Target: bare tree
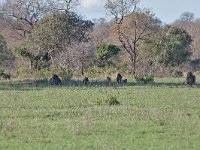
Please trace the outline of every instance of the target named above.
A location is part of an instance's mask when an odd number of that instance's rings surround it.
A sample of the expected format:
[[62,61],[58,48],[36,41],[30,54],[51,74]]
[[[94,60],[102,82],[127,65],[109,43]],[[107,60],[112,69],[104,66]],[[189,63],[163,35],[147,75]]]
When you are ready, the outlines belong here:
[[57,54],[55,58],[55,62],[57,65],[58,66],[66,68],[69,70],[78,71],[76,72],[81,72],[81,76],[82,74],[83,76],[85,71],[93,61],[95,54],[95,50],[94,52],[95,46],[92,44],[94,43],[89,41],[87,42],[74,43],[70,46],[66,47],[65,51],[63,51]]
[[2,4],[1,9],[1,16],[5,23],[5,27],[11,29],[15,31],[23,37],[30,33],[33,28],[39,20],[45,16],[58,11],[68,11],[73,9],[77,4],[78,6],[78,0],[7,0]]
[[93,41],[94,41],[98,44],[100,42],[108,40],[109,32],[109,22],[107,22],[105,18],[99,18],[101,19],[96,19],[94,20],[93,18],[93,21],[95,25],[93,30],[91,34]]
[[159,22],[149,10],[140,10],[136,7],[139,1],[135,0],[108,0],[105,7],[106,7],[109,12],[114,16],[115,20],[115,24],[116,28],[115,29],[118,35],[118,38],[124,49],[126,50],[130,57],[132,74],[135,75],[136,71],[136,61],[138,48],[138,44],[154,33],[155,25]]

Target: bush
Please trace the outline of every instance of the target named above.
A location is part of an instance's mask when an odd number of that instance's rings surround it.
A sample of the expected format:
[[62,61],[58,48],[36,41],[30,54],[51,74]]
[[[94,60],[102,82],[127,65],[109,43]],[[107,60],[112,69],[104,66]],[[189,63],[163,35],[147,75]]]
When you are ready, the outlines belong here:
[[195,71],[194,74],[198,76],[200,76],[200,71]]
[[53,74],[57,72],[58,72],[56,68],[52,67],[51,68],[47,68],[40,70],[25,68],[19,68],[18,71],[18,77],[24,79],[47,79],[51,77],[52,75]]
[[108,106],[116,105],[120,105],[120,103],[117,98],[116,96],[111,95],[107,95],[106,98],[100,99],[97,101],[97,104],[100,105],[110,105]]
[[114,105],[120,105],[120,102],[118,101],[116,96],[109,95],[106,100],[107,104],[109,104],[109,106]]
[[1,74],[5,72],[5,69],[0,67],[0,74]]
[[65,68],[61,68],[58,74],[62,79],[63,80],[70,80],[73,76],[73,75],[72,71]]
[[93,76],[98,75],[103,73],[105,71],[103,69],[96,66],[93,66],[88,69],[88,73]]
[[145,75],[141,75],[139,76],[135,76],[136,81],[141,83],[145,83],[145,84],[154,82],[154,76],[149,76],[147,75],[143,76]]
[[184,72],[180,71],[177,70],[173,72],[173,77],[183,77],[183,73]]
[[25,68],[19,68],[18,71],[18,77],[24,79],[32,79],[34,76],[35,75],[35,71],[31,69]]

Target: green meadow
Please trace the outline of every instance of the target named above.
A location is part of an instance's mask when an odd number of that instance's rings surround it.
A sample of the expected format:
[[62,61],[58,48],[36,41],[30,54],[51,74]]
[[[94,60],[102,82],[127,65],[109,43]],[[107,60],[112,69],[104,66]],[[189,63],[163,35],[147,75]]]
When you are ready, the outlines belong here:
[[[153,84],[139,84],[133,81],[128,82],[127,85],[121,86],[113,84],[108,86],[101,84],[93,84],[86,86],[74,82],[66,83],[61,86],[51,86],[46,82],[42,82],[35,86],[34,82],[26,81],[18,81],[0,82],[0,149],[5,150],[9,149],[12,150],[25,149],[32,150],[55,150],[59,149],[76,150],[96,150],[184,150],[196,150],[200,148],[200,87],[198,84],[192,87],[181,85],[182,78],[175,79],[166,78],[164,79],[157,79]],[[119,102],[117,105],[107,102],[113,100]]]

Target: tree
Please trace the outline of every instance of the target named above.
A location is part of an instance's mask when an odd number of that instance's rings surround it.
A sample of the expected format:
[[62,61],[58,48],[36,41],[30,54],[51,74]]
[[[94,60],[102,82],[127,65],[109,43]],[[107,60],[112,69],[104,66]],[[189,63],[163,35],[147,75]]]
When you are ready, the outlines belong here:
[[172,66],[178,66],[182,64],[188,60],[192,53],[191,52],[191,45],[192,39],[190,35],[184,30],[176,27],[171,26],[167,26],[163,28],[162,27],[159,33],[156,36],[155,40],[153,44],[155,49],[154,54],[156,58],[156,60],[159,64],[163,64],[165,67]]
[[185,12],[181,14],[180,18],[175,21],[172,25],[176,26],[177,27],[181,28],[187,31],[191,36],[193,40],[192,43],[192,47],[191,45],[193,53],[192,55],[193,59],[193,60],[198,59],[200,58],[200,23],[199,19],[195,19],[194,16],[194,14],[190,12]]
[[51,61],[50,63],[51,58],[49,56],[48,52],[38,53],[40,54],[34,54],[32,53],[28,50],[26,45],[24,44],[22,44],[14,48],[14,52],[21,57],[25,58],[26,59],[30,62],[30,69],[33,69],[40,70],[44,68],[50,67]]
[[109,12],[114,16],[116,25],[116,29],[115,29],[118,34],[119,41],[120,41],[124,49],[126,50],[130,57],[131,63],[131,70],[133,75],[135,75],[136,71],[136,64],[138,47],[139,43],[152,35],[155,31],[160,23],[160,21],[156,18],[154,16],[149,10],[138,10],[136,6],[138,2],[139,1],[133,0],[108,0],[106,4],[106,7]]
[[[67,61],[62,63],[69,68],[71,70],[75,70],[82,73],[80,74],[83,75],[84,75],[85,70],[92,64],[94,59],[95,59],[95,53],[94,48],[95,50],[95,46],[92,41],[88,41],[86,42],[77,43],[72,46],[68,48],[66,52],[64,52],[61,59],[65,60]],[[67,58],[69,59],[66,59]]]
[[96,56],[97,54],[97,59],[101,61],[103,63],[109,64],[112,63],[111,60],[113,57],[117,55],[120,50],[120,48],[115,45],[112,44],[100,43],[97,48],[98,50]]
[[190,21],[194,20],[194,13],[189,12],[185,12],[181,14],[180,19],[180,20],[185,21]]
[[11,62],[14,58],[14,57],[10,49],[7,48],[7,45],[5,40],[3,36],[1,34],[0,37],[0,65],[5,65],[9,63],[10,65],[10,60]]
[[35,55],[42,53],[48,52],[49,56],[51,57],[52,63],[57,64],[61,62],[58,62],[62,60],[56,59],[59,58],[59,54],[64,52],[66,57],[67,62],[68,62],[70,56],[71,58],[70,52],[71,54],[71,48],[73,48],[77,43],[86,42],[89,40],[87,35],[92,28],[94,24],[90,21],[86,20],[84,20],[79,16],[75,13],[71,12],[64,11],[66,12],[58,12],[52,15],[47,16],[40,20],[34,28],[31,33],[28,37],[26,41],[26,44],[28,51]]
[[42,19],[44,16],[52,14],[56,12],[67,11],[72,10],[77,4],[78,6],[78,0],[5,0],[5,1],[2,5],[1,11],[2,17],[5,23],[5,28],[7,28],[11,29],[15,31],[23,37],[26,37],[28,33],[30,35],[31,31],[40,19]]

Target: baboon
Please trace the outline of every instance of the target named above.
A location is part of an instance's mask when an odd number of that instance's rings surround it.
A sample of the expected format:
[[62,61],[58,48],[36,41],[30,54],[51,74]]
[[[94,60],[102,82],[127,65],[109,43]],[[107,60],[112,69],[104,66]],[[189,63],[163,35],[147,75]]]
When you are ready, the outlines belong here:
[[1,73],[0,75],[3,79],[8,80],[10,80],[10,75],[9,74]]
[[54,74],[50,80],[52,85],[61,85],[61,83],[62,83],[60,78],[59,78],[57,74]]
[[111,77],[107,76],[107,84],[111,85],[110,84],[111,80]]
[[123,82],[121,83],[126,84],[127,83],[127,79],[125,79],[121,81]]
[[47,62],[48,61],[52,58],[49,57],[49,55],[47,51],[42,58],[42,60]]
[[191,86],[194,84],[195,84],[196,80],[196,76],[195,75],[194,76],[192,72],[188,72],[186,77],[186,81],[183,82],[183,84],[187,84]]
[[122,78],[121,74],[118,74],[116,79],[118,84],[121,83],[122,83]]
[[111,77],[107,76],[107,81],[110,82],[111,82]]
[[83,84],[88,85],[89,83],[89,78],[87,77],[86,76],[83,80]]

